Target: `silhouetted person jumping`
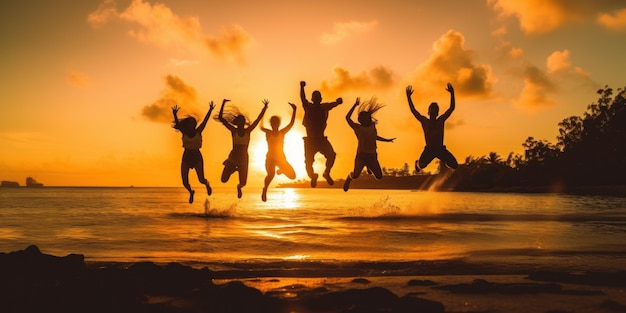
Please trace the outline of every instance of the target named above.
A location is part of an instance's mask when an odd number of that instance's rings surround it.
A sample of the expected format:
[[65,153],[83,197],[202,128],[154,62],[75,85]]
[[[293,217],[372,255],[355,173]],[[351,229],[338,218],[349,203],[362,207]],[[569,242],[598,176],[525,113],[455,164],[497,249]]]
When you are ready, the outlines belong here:
[[265,132],[268,148],[265,165],[267,173],[264,183],[264,187],[262,193],[262,200],[267,201],[267,190],[275,174],[281,175],[282,174],[291,179],[295,179],[296,174],[293,168],[288,162],[284,153],[284,138],[286,134],[292,127],[294,123],[296,114],[296,105],[292,103],[288,103],[292,108],[292,115],[289,124],[282,129],[279,129],[281,121],[279,116],[275,115],[270,118],[271,129],[268,129],[263,126],[263,122],[261,122],[261,130]]
[[248,166],[249,159],[248,152],[248,148],[250,140],[250,135],[263,116],[267,108],[269,101],[263,100],[264,107],[255,121],[250,123],[248,119],[237,107],[233,107],[225,113],[224,111],[225,103],[231,100],[224,99],[219,112],[217,119],[222,122],[227,129],[231,131],[233,147],[227,159],[223,162],[224,168],[220,179],[224,183],[228,181],[230,177],[235,171],[239,171],[239,183],[237,186],[238,198],[242,198],[242,188],[247,184]]
[[324,134],[326,128],[329,111],[342,103],[342,98],[337,98],[335,102],[323,103],[321,94],[317,89],[313,92],[311,97],[312,103],[306,99],[304,88],[307,84],[302,80],[300,83],[300,95],[305,114],[303,120],[307,135],[304,139],[305,167],[308,175],[311,179],[311,187],[316,187],[318,176],[314,171],[313,165],[315,154],[319,152],[326,157],[326,167],[323,176],[329,184],[333,186],[334,182],[330,175],[330,173],[335,161],[336,154],[328,139]]
[[206,186],[208,195],[211,195],[212,190],[208,181],[204,175],[204,164],[202,155],[200,149],[202,146],[202,133],[207,123],[209,117],[215,106],[211,100],[209,110],[200,125],[196,128],[197,122],[195,117],[188,116],[179,121],[177,114],[180,108],[176,104],[172,109],[174,120],[174,128],[182,133],[182,141],[184,149],[181,164],[181,174],[183,185],[189,192],[189,203],[193,203],[195,191],[191,187],[189,183],[189,170],[194,168],[197,174],[199,181]]
[[[384,106],[377,102],[374,97],[369,100],[364,102],[360,105],[360,98],[357,98],[354,104],[348,112],[346,116],[346,120],[354,132],[358,140],[358,144],[353,171],[347,176],[343,187],[344,191],[348,191],[351,180],[359,177],[364,167],[367,167],[369,173],[373,174],[377,180],[382,178],[382,170],[377,158],[377,148],[376,141],[393,142],[396,138],[388,139],[378,136],[376,126],[376,121],[372,115]],[[351,117],[357,105],[359,107],[358,120],[359,123],[354,122]]]
[[421,115],[415,108],[411,98],[414,89],[410,85],[406,87],[406,93],[409,106],[416,119],[421,123],[424,133],[426,146],[419,159],[415,161],[415,167],[416,171],[425,168],[434,158],[438,158],[448,167],[454,169],[458,168],[458,163],[455,157],[448,151],[443,143],[444,139],[444,123],[448,119],[455,108],[455,98],[453,86],[449,82],[446,89],[450,94],[450,107],[439,117],[439,105],[435,102],[431,103],[428,109],[428,117]]

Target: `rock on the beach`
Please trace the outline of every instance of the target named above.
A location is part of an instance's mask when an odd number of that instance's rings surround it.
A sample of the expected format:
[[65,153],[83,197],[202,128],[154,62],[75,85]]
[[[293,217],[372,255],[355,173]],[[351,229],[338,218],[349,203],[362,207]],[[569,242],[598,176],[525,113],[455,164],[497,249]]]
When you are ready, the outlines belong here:
[[65,313],[80,312],[208,312],[217,313],[236,312],[255,313],[288,312],[297,307],[299,312],[374,312],[378,313],[429,312],[444,312],[443,305],[438,302],[407,296],[400,298],[387,289],[378,287],[330,292],[325,288],[312,289],[299,299],[283,299],[271,296],[237,281],[217,285],[212,282],[213,273],[206,268],[197,269],[177,263],[161,266],[151,262],[139,262],[125,268],[119,263],[100,268],[86,267],[83,256],[76,254],[60,257],[44,254],[34,245],[24,250],[8,253],[0,253],[0,312],[61,312]]
[[24,250],[12,252],[7,254],[0,254],[0,275],[6,279],[22,278],[45,280],[55,279],[59,277],[75,275],[81,274],[85,269],[84,256],[79,254],[71,254],[64,257],[59,257],[43,254],[37,246],[31,245]]
[[302,300],[303,306],[313,312],[349,312],[353,313],[360,312],[391,312],[395,313],[414,312],[440,313],[444,312],[444,305],[438,302],[407,296],[400,298],[387,289],[380,287],[374,287],[365,289],[353,289],[335,292],[314,296],[310,296]]
[[264,296],[259,290],[247,286],[239,281],[234,281],[223,285],[207,287],[199,291],[198,296],[199,306],[207,312],[245,312],[254,313],[277,312],[279,305],[279,299]]
[[437,283],[431,280],[420,280],[412,279],[406,284],[409,286],[432,286],[437,285]]

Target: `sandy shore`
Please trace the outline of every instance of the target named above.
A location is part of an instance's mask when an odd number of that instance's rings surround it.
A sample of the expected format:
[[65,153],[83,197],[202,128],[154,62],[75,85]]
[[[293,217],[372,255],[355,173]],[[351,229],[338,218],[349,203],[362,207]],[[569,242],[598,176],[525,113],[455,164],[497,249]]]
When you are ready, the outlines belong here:
[[626,271],[606,272],[575,272],[519,269],[510,273],[472,274],[462,269],[454,272],[463,274],[448,275],[441,273],[420,276],[410,275],[343,276],[338,272],[306,278],[295,272],[284,271],[282,277],[259,275],[252,271],[246,275],[215,271],[173,263],[160,265],[151,262],[129,263],[85,263],[83,255],[76,254],[60,257],[44,254],[34,245],[24,250],[0,254],[0,312],[322,312],[608,312],[626,312]]

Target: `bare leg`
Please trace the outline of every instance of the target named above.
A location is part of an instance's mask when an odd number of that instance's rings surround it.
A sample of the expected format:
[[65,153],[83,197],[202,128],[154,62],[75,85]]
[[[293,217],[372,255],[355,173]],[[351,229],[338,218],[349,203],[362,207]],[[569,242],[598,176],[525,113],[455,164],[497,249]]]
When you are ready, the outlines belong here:
[[221,181],[222,183],[226,183],[229,179],[230,177],[237,169],[236,165],[233,164],[229,162],[227,162],[224,164],[224,168],[221,177]]
[[194,197],[194,191],[191,187],[189,183],[189,172],[190,168],[183,162],[181,162],[181,175],[183,186],[187,189],[190,194],[189,201],[189,203],[193,203]]
[[277,171],[278,174],[282,174],[292,180],[296,178],[296,174],[295,171],[291,165],[287,162],[284,162],[279,165],[279,171]]
[[206,186],[207,194],[210,195],[212,194],[212,189],[207,179],[205,178],[204,173],[203,162],[200,162],[195,168],[197,176],[199,181]]
[[458,163],[455,157],[447,150],[445,150],[442,154],[440,158],[445,164],[448,167],[453,169],[457,169],[458,167]]
[[246,159],[246,162],[240,165],[238,170],[239,174],[239,184],[237,185],[238,197],[239,198],[243,197],[242,196],[242,188],[247,184],[248,168],[248,164]]
[[430,151],[425,149],[420,156],[418,164],[419,164],[419,168],[422,169],[429,165],[435,157],[435,155],[431,152]]
[[369,171],[373,174],[376,179],[382,179],[382,170],[378,161],[377,159],[374,163],[375,164],[368,165],[368,171]]
[[266,202],[267,198],[267,190],[269,186],[275,175],[275,166],[274,162],[273,162],[266,160],[266,169],[267,175],[265,178],[264,183],[264,187],[262,193],[262,201]]
[[347,176],[343,186],[343,190],[347,192],[352,179],[355,179],[359,177],[362,170],[365,165],[363,161],[358,156],[355,158],[355,162],[354,167],[352,172]]

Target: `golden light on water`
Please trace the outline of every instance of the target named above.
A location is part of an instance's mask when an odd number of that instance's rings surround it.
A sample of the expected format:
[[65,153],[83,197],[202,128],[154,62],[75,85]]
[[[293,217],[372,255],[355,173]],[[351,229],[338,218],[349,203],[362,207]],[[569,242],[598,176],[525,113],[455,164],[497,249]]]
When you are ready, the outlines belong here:
[[309,258],[311,256],[307,255],[303,255],[297,254],[298,255],[293,255],[285,257],[284,259],[287,260],[304,260]]
[[282,188],[280,194],[276,195],[275,200],[277,208],[278,207],[290,209],[295,209],[300,207],[300,196],[296,190],[292,188]]

